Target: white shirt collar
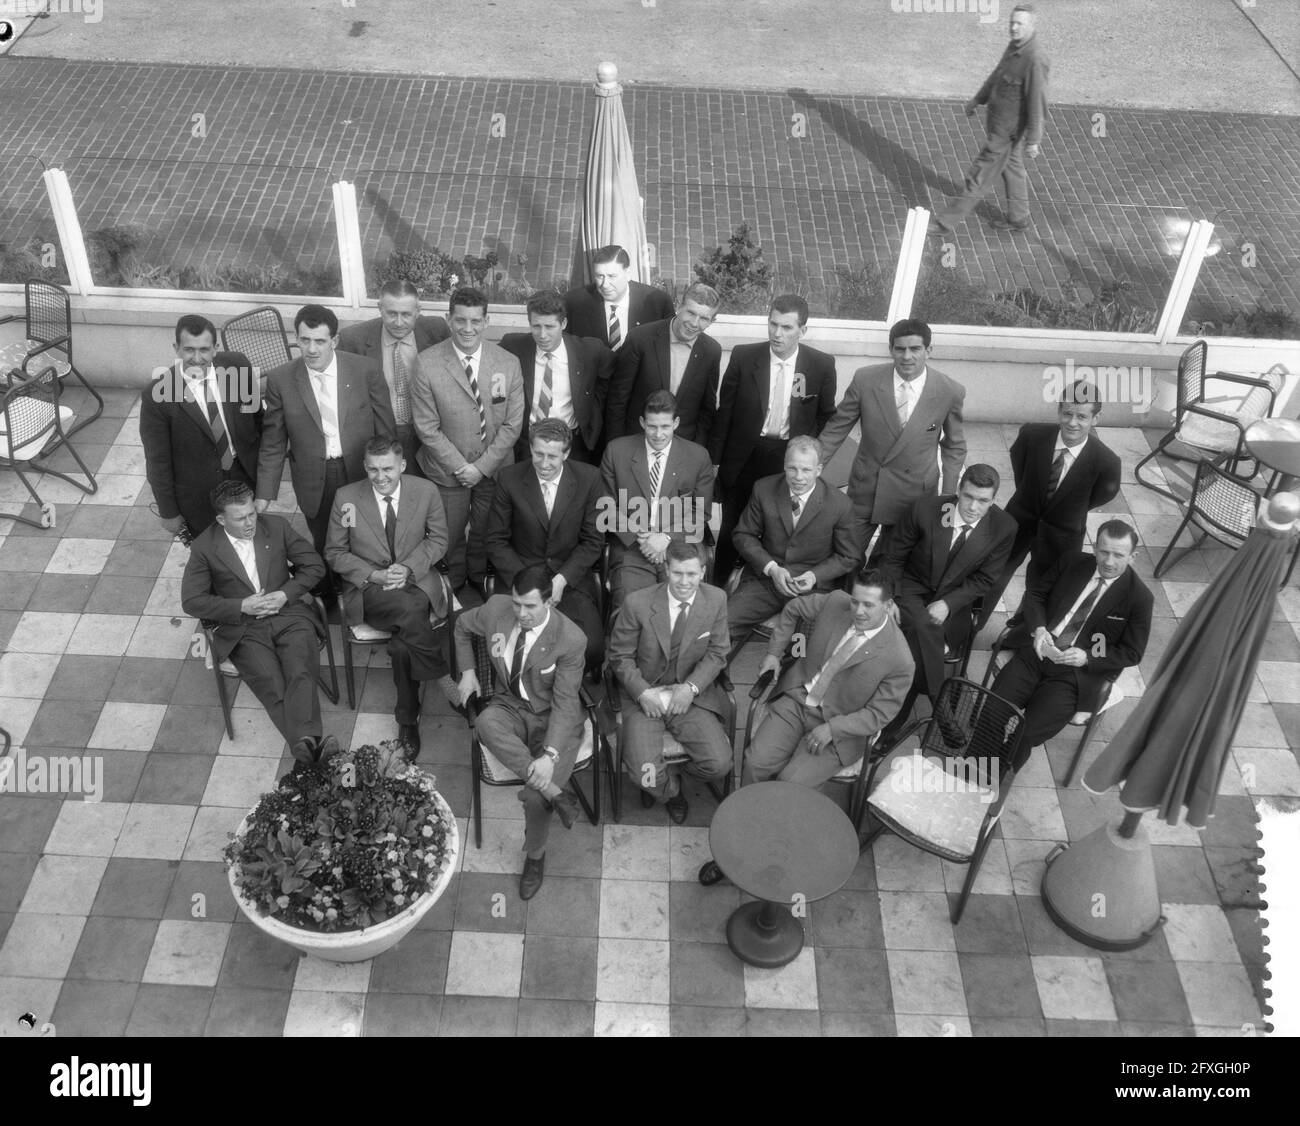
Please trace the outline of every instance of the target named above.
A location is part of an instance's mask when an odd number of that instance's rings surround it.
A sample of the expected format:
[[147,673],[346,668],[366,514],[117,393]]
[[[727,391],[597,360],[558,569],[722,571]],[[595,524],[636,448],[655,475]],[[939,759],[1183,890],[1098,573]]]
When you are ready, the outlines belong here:
[[481,343],[477,350],[471,355],[463,352],[458,345],[453,344],[453,349],[460,361],[460,365],[463,371],[466,363],[473,361],[477,369],[478,363],[482,355],[483,349]]
[[[547,485],[557,487],[563,477],[564,469],[562,465],[560,471],[552,481],[545,481],[539,476],[537,476],[539,487],[544,490]],[[556,491],[558,496],[558,487]],[[536,475],[536,470],[533,471]]]
[[900,386],[906,387],[910,395],[918,395],[924,385],[928,372],[928,368],[923,368],[921,372],[911,380],[904,380],[895,367],[893,373],[896,393]]
[[1072,447],[1066,443],[1063,435],[1058,431],[1057,438],[1053,456],[1060,451],[1065,451],[1069,458],[1073,459],[1078,457],[1086,445],[1088,440],[1086,437],[1082,442]]
[[516,620],[515,628],[513,632],[516,636],[521,632],[526,636],[535,635],[545,628],[549,620],[551,611],[548,605],[545,618],[536,626],[526,629]]
[[797,361],[798,353],[798,346],[790,357],[784,359],[778,356],[769,344],[769,356],[773,371],[780,364],[793,364]]
[[329,381],[334,381],[337,377],[337,353],[334,354],[326,368],[320,371],[308,368],[309,375],[314,378],[323,377],[328,377]]
[[663,456],[665,460],[671,449],[672,441],[661,451],[657,451],[651,447],[648,441],[645,444],[648,460],[648,464],[656,457]]
[[[379,509],[381,513],[385,511],[387,498],[372,487],[372,491]],[[400,500],[401,486],[399,481],[398,487],[391,495],[395,509],[400,509]]]

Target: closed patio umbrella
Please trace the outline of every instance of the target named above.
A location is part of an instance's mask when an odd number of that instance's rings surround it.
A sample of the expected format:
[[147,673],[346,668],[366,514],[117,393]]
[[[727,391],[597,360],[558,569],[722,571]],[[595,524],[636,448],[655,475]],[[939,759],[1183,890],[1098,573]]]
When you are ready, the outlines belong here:
[[1129,949],[1148,940],[1163,920],[1149,841],[1138,825],[1144,812],[1155,810],[1171,825],[1184,816],[1189,825],[1203,827],[1214,806],[1226,761],[1255,673],[1289,552],[1294,548],[1300,497],[1285,492],[1274,497],[1247,539],[1182,620],[1134,711],[1084,775],[1084,787],[1098,794],[1121,782],[1120,800],[1126,811],[1123,821],[1105,825],[1067,849],[1057,849],[1048,857],[1041,896],[1048,915],[1072,937],[1101,949]]
[[587,282],[591,281],[590,253],[612,243],[624,247],[631,259],[631,279],[643,282],[649,281],[647,242],[641,201],[622,101],[622,85],[617,81],[618,71],[614,63],[604,62],[598,68],[598,80],[594,88],[598,100],[591,138],[584,194],[582,238]]

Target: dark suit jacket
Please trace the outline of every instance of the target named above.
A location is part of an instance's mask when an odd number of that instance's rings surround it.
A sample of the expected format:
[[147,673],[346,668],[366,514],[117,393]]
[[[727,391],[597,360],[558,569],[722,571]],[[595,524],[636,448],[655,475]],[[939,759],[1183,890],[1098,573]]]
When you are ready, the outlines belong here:
[[[868,738],[886,726],[900,710],[913,680],[914,664],[907,642],[891,616],[879,633],[857,651],[831,680],[822,703],[822,713],[832,731],[837,754],[844,766],[855,762],[865,753]],[[767,653],[779,657],[784,653],[801,621],[812,626],[801,656],[783,674],[773,697],[813,681],[853,622],[853,602],[849,593],[837,591],[797,596],[786,604],[771,638]]]
[[[223,527],[215,522],[193,541],[182,582],[182,607],[188,615],[217,622],[214,638],[214,658],[224,660],[242,638],[251,619],[241,612],[241,602],[255,592]],[[315,615],[299,600],[324,578],[326,567],[309,540],[298,535],[283,517],[265,514],[259,516],[253,541],[259,577],[266,594],[282,590],[288,598],[281,615],[303,615],[315,622]]]
[[[1109,586],[1090,611],[1077,644],[1088,653],[1087,665],[1076,669],[1079,710],[1092,711],[1097,704],[1103,680],[1141,661],[1148,643],[1153,609],[1153,594],[1130,566]],[[1027,591],[1020,609],[1024,622],[1015,635],[1008,639],[1013,646],[1031,645],[1037,627],[1055,628],[1097,573],[1095,555],[1079,551],[1061,558],[1044,576],[1042,581]]]
[[669,594],[666,583],[628,593],[612,628],[607,656],[620,684],[623,710],[640,706],[636,703],[647,688],[672,686],[690,681],[701,690],[693,703],[722,718],[726,715],[727,701],[715,679],[726,667],[729,655],[726,596],[722,590],[702,582],[688,612],[676,667],[670,667],[671,637]]
[[[900,426],[893,388],[893,363],[856,370],[843,399],[819,436],[828,462],[856,423],[861,423],[861,443],[849,475],[848,492],[856,507],[868,509],[872,523],[888,525],[897,524],[913,501],[936,492],[955,493],[967,448],[963,428],[964,387],[929,365],[925,387],[904,428]],[[942,452],[942,481],[937,463],[936,450]]]
[[[383,368],[382,341],[383,321],[381,316],[340,330],[338,349],[373,360]],[[449,337],[449,329],[444,317],[422,315],[417,317],[414,329],[414,343],[417,353]]]
[[[222,481],[221,452],[213,436],[204,406],[186,397],[184,380],[177,361],[142,391],[139,428],[146,461],[146,475],[162,518],[171,519],[186,512],[210,511],[209,493]],[[234,457],[231,474],[253,484],[257,481],[259,443],[263,419],[259,386],[249,360],[241,353],[217,352],[213,361],[227,408],[223,413]],[[208,521],[192,530],[199,533],[212,521]]]
[[[752,451],[755,440],[761,436],[770,394],[771,351],[769,343],[736,346],[732,351],[728,366],[722,378],[718,408],[709,437],[709,450],[711,461],[719,466],[719,475],[725,488],[732,486]],[[834,357],[801,343],[796,358],[789,412],[789,437],[805,435],[817,436],[834,413],[837,381]]]
[[944,567],[952,541],[952,522],[944,517],[956,511],[956,495],[923,498],[915,502],[894,527],[885,546],[881,567],[892,576],[900,595],[916,595],[927,603],[941,599],[949,606],[949,618],[988,590],[1001,573],[1011,549],[1016,530],[1015,522],[998,506],[992,505],[967,539],[951,568]]
[[748,505],[737,524],[733,537],[736,549],[756,576],[761,576],[768,563],[774,560],[795,575],[811,570],[816,577],[818,589],[827,590],[862,560],[854,539],[851,502],[840,491],[831,489],[819,479],[808,496],[797,526],[793,522],[789,488],[783,474],[763,478],[756,482]]
[[599,471],[594,466],[566,460],[551,515],[547,518],[539,480],[532,463],[514,463],[498,471],[485,534],[485,550],[505,590],[523,567],[543,561],[552,573],[563,575],[569,587],[590,589],[594,568],[600,556],[604,538],[597,526],[599,503],[603,488]]
[[448,541],[448,529],[443,504],[437,487],[425,480],[406,474],[402,475],[395,530],[396,560],[390,559],[384,523],[369,480],[352,483],[335,492],[324,555],[330,569],[343,578],[342,601],[346,621],[353,626],[364,622],[362,588],[368,584],[370,574],[395,562],[411,569],[411,582],[425,593],[436,615],[445,616],[444,590],[432,565],[444,556]]
[[[652,530],[648,499],[651,493],[646,444],[642,433],[613,440],[606,448],[601,467],[607,509],[612,506],[613,519],[606,519],[599,530],[614,534],[611,561],[616,564],[628,550],[636,550],[638,533]],[[662,467],[659,495],[659,529],[685,542],[702,542],[712,505],[714,474],[707,452],[698,444],[675,437]]]
[[[563,343],[566,351],[573,407],[579,431],[588,450],[597,450],[603,428],[605,404],[613,363],[613,355],[603,341],[589,337],[581,338],[565,333]],[[503,336],[499,346],[514,355],[519,362],[524,388],[524,410],[521,436],[516,444],[515,455],[517,461],[528,461],[529,424],[533,403],[534,382],[537,376],[537,347],[530,333],[513,333]]]
[[[550,715],[545,745],[561,750],[576,748],[581,739],[584,717],[580,696],[586,639],[578,627],[552,606],[548,621],[528,652],[521,678],[528,700],[519,702],[537,715]],[[509,595],[495,595],[483,605],[457,613],[454,634],[458,667],[464,671],[475,668],[471,634],[486,639],[501,694],[517,699],[509,691],[509,662],[512,655],[506,644],[517,622]],[[489,685],[480,685],[484,693],[489,692]]]
[[1112,500],[1119,491],[1121,479],[1120,458],[1094,434],[1090,435],[1051,499],[1047,499],[1047,491],[1059,428],[1058,424],[1030,423],[1022,426],[1010,450],[1016,488],[1006,510],[1019,524],[1017,544],[1039,541],[1035,551],[1044,567],[1065,553],[1082,549],[1088,512]]
[[[567,313],[566,332],[578,337],[593,337],[608,345],[608,328],[607,305],[594,284],[569,290],[564,297]],[[672,300],[663,290],[632,280],[629,284],[628,332],[635,327],[672,317],[675,311]]]
[[[647,398],[658,389],[671,390],[670,320],[662,320],[633,330],[617,354],[606,407],[606,440],[640,432],[640,420]],[[676,396],[680,423],[676,435],[707,447],[716,407],[721,351],[721,345],[704,333],[696,338]]]
[[[258,469],[256,498],[274,501],[279,491],[287,453],[295,496],[304,516],[315,517],[323,495],[326,450],[319,410],[305,363],[299,359],[272,370],[267,376],[266,407]],[[374,436],[396,436],[396,425],[388,390],[380,364],[348,353],[337,352],[337,404],[342,452],[349,482],[364,478],[364,446]]]

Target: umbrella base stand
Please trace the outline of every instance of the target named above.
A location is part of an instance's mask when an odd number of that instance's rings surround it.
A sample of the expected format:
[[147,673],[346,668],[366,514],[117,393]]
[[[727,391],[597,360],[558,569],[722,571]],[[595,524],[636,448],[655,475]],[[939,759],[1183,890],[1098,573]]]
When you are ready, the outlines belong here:
[[1119,951],[1136,948],[1149,940],[1164,922],[1149,841],[1140,829],[1131,837],[1120,836],[1118,823],[1107,824],[1072,846],[1058,845],[1048,857],[1041,887],[1042,902],[1048,915],[1057,926],[1075,940],[1100,950]]

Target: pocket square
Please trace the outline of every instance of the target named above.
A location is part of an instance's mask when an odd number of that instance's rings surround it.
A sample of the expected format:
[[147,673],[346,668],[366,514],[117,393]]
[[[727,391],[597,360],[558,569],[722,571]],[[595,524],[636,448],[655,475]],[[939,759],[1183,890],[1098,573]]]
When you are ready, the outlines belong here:
[[1126,620],[1125,615],[1108,614],[1105,620],[1112,621],[1118,621],[1122,622]]
[[701,640],[709,638],[711,634],[707,631],[700,634],[697,638],[697,640]]
[[542,675],[547,675],[555,672],[558,663],[557,663],[541,670],[540,671]]

